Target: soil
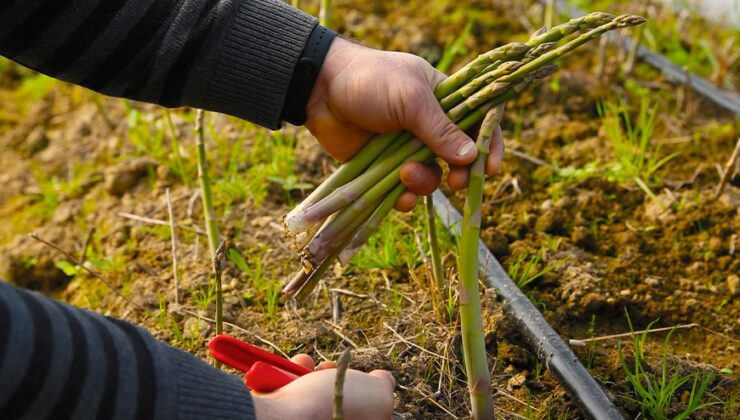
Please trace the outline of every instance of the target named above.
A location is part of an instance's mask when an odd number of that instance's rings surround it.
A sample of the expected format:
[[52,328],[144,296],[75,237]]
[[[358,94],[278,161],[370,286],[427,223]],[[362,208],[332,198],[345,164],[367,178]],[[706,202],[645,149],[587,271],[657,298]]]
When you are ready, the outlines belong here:
[[[550,271],[523,288],[553,326],[566,340],[630,332],[627,313],[635,330],[687,324],[698,325],[674,331],[668,344],[668,366],[681,372],[713,372],[707,402],[725,401],[698,410],[696,418],[738,418],[738,315],[740,308],[738,243],[740,183],[736,174],[718,199],[713,197],[719,178],[716,166],[724,166],[740,133],[738,120],[676,86],[664,82],[655,72],[641,64],[634,79],[624,79],[618,71],[622,53],[609,48],[602,64],[595,45],[571,56],[556,75],[509,103],[503,127],[509,152],[503,170],[487,183],[482,238],[506,268],[539,254],[536,269]],[[170,162],[131,140],[140,134],[131,122],[134,114],[149,126],[145,138],[160,138],[163,150],[182,150],[184,157],[194,161],[193,112],[185,108],[172,113],[174,136],[162,108],[101,97],[77,87],[55,83],[39,97],[27,93],[28,72],[10,63],[0,67],[0,219],[0,276],[10,282],[92,310],[140,324],[157,337],[206,358],[215,303],[198,304],[210,280],[210,263],[203,229],[203,215],[193,172],[187,184]],[[409,257],[384,268],[335,267],[304,306],[280,301],[271,312],[269,290],[230,261],[224,265],[224,308],[228,334],[289,354],[306,351],[317,359],[335,359],[345,346],[354,347],[352,368],[391,370],[397,381],[395,410],[408,418],[466,417],[469,410],[457,322],[436,320],[427,286],[429,271],[421,259]],[[335,2],[334,25],[339,32],[375,47],[413,52],[435,62],[469,18],[476,18],[461,63],[496,45],[525,38],[539,19],[536,8],[525,8],[518,2],[472,2],[464,10],[446,2],[345,2]],[[518,336],[491,289],[483,295],[486,335],[498,416],[505,418],[580,418],[583,414]],[[248,196],[221,202],[216,212],[223,236],[269,284],[285,283],[300,264],[283,233],[280,219],[302,195],[298,190],[287,193],[276,182],[267,182],[264,201]],[[616,158],[597,107],[601,98],[620,99],[639,107],[639,92],[646,92],[657,110],[656,127],[650,142],[662,156],[677,152],[651,179],[652,199],[635,182],[610,179],[602,170]],[[635,418],[641,411],[621,366],[617,344],[620,340],[629,362],[632,338],[624,337],[573,349],[628,418]],[[276,134],[210,113],[208,135],[214,175],[226,173],[223,146],[251,152],[261,137]],[[301,182],[318,183],[335,164],[304,129],[285,128],[284,136],[297,136],[295,171]],[[180,294],[176,304],[169,227],[132,219],[124,214],[168,221],[165,190],[169,188],[177,224]],[[646,370],[659,372],[665,332],[648,335]],[[393,216],[413,245],[421,213]],[[82,255],[116,291],[90,273],[63,265]],[[444,262],[454,285],[454,251],[446,242]],[[678,413],[689,401],[690,383],[681,389],[673,410]],[[593,168],[590,176],[562,176],[559,168]],[[73,255],[66,255],[28,236],[32,232]],[[342,315],[337,323],[332,320],[334,295],[341,303]],[[392,252],[418,254],[414,247],[393,246]],[[245,161],[235,171],[245,174],[251,164]],[[449,193],[460,208],[462,195]]]

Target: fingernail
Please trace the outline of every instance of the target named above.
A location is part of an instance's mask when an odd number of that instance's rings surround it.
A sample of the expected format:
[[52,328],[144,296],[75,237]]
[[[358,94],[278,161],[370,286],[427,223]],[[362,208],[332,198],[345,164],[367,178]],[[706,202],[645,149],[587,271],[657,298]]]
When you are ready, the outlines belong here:
[[459,157],[464,157],[470,155],[475,149],[475,143],[471,141],[468,141],[459,148],[456,154]]

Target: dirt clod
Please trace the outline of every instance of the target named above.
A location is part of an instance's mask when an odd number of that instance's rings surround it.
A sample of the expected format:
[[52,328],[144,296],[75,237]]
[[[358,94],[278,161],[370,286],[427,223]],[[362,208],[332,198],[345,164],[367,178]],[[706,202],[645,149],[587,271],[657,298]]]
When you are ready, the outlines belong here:
[[149,170],[156,168],[157,163],[153,158],[146,157],[136,159],[122,162],[115,166],[107,169],[104,175],[105,189],[111,194],[119,196],[122,195],[135,185],[137,184],[139,180],[147,174]]

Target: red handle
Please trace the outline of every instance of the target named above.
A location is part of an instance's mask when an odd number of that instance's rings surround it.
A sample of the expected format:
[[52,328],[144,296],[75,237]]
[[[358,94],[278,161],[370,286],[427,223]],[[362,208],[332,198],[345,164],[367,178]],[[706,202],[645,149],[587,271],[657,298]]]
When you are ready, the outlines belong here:
[[211,353],[215,359],[229,366],[245,373],[249,371],[256,362],[265,362],[278,368],[286,372],[297,376],[301,376],[312,372],[312,371],[286,359],[234,338],[227,335],[222,334],[215,337],[209,344],[209,348]]
[[252,390],[259,392],[271,392],[286,385],[300,376],[279,369],[265,362],[255,362],[245,376],[245,384]]

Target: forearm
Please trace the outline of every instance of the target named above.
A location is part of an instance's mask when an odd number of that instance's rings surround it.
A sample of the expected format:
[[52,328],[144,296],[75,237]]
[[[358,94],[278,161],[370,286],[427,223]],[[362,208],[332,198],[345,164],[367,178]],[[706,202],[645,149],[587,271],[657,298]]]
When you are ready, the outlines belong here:
[[157,341],[142,329],[121,321],[111,319],[18,289],[0,281],[0,418],[217,418],[255,418],[253,401],[247,389],[239,378],[214,369],[198,358]]
[[0,54],[45,74],[113,96],[118,96],[170,106],[188,105],[230,114],[272,128],[277,128],[291,76],[308,36],[316,23],[315,19],[290,7],[280,0],[75,0],[53,2],[34,0],[11,0],[0,7]]

